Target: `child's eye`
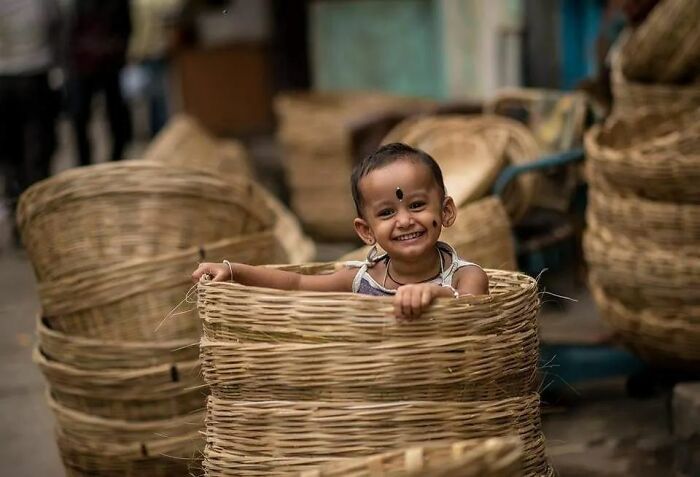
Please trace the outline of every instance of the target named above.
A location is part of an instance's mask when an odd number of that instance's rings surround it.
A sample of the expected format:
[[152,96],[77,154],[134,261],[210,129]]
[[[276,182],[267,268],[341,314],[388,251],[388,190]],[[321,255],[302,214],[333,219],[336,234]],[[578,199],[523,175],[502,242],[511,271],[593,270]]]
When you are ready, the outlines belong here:
[[390,209],[386,208],[388,209],[383,209],[379,211],[377,215],[380,217],[387,217],[393,214],[393,209]]
[[421,201],[415,201],[417,202],[412,202],[409,206],[410,209],[418,209],[424,206],[425,206],[425,202]]

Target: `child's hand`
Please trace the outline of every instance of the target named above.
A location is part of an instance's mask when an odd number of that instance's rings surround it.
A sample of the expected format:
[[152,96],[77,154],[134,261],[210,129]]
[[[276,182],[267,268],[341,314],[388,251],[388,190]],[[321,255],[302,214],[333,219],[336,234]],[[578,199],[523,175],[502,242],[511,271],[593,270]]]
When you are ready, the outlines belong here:
[[197,269],[192,274],[192,282],[197,283],[203,275],[209,275],[213,281],[226,281],[231,280],[231,271],[228,265],[224,263],[200,263]]
[[394,300],[394,309],[397,320],[409,320],[418,319],[425,310],[432,302],[436,297],[444,295],[444,288],[438,285],[426,283],[420,284],[408,284],[398,288]]

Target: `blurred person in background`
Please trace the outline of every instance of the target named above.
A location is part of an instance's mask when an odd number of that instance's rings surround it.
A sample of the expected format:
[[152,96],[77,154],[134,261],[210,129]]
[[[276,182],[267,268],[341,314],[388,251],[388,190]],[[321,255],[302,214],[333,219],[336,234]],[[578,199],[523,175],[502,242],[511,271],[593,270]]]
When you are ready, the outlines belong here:
[[56,147],[55,124],[60,104],[59,97],[49,86],[49,72],[55,67],[59,53],[57,47],[60,43],[60,9],[56,0],[0,0],[0,164],[4,178],[5,195],[9,203],[2,215],[13,217],[18,196],[33,183],[49,176],[51,159]]
[[104,93],[108,119],[112,139],[111,160],[121,160],[125,148],[131,138],[131,116],[120,87],[120,73],[126,62],[126,55],[131,31],[130,0],[71,0],[67,30],[66,58],[68,107],[72,118],[76,139],[80,165],[87,165],[91,163],[91,148],[88,132],[93,97],[100,92]]
[[162,128],[169,116],[168,100],[169,96],[168,71],[168,59],[172,34],[170,29],[176,17],[180,13],[185,0],[131,0],[131,9],[133,30],[129,47],[129,60],[135,63],[142,77],[139,95],[147,99],[149,114],[149,132],[152,137]]

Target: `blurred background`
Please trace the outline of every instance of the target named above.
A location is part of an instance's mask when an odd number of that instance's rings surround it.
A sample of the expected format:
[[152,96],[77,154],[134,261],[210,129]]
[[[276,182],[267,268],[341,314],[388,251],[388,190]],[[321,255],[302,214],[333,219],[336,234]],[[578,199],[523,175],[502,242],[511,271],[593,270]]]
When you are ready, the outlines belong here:
[[[225,177],[242,175],[265,187],[287,217],[283,261],[325,261],[366,256],[353,232],[349,174],[354,163],[386,141],[406,142],[430,152],[445,170],[449,193],[458,195],[462,223],[445,238],[465,257],[492,268],[516,269],[538,278],[544,304],[539,318],[544,432],[549,458],[561,476],[700,476],[700,321],[699,208],[700,2],[689,0],[0,0],[0,158],[3,200],[0,204],[0,410],[2,469],[13,476],[62,475],[63,467],[54,439],[53,420],[45,401],[46,385],[32,359],[37,314],[47,306],[42,295],[53,277],[43,274],[37,250],[64,246],[51,233],[30,231],[21,217],[34,213],[29,198],[18,207],[19,197],[33,184],[76,168],[104,163],[149,160]],[[68,215],[54,224],[57,229],[72,227]]]

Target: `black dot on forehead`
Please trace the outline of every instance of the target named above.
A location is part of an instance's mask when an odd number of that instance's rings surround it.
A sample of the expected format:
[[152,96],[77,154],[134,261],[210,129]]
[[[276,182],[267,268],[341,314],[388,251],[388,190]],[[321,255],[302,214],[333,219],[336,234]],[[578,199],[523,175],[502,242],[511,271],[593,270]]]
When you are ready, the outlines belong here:
[[403,192],[400,187],[397,187],[396,190],[396,197],[400,200],[402,200],[404,195]]

